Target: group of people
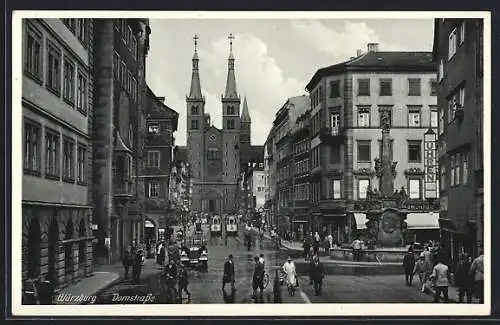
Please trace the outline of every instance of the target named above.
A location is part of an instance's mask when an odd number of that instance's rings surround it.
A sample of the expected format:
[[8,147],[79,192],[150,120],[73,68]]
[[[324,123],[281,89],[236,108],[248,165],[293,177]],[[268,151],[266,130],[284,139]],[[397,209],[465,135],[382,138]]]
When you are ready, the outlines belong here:
[[167,292],[167,300],[173,302],[172,300],[177,298],[179,302],[182,302],[183,296],[183,292],[187,293],[189,303],[191,300],[191,294],[188,289],[188,283],[189,285],[187,268],[181,263],[172,258],[170,258],[164,270],[163,276],[163,280],[165,281]]
[[125,271],[124,274],[126,281],[128,278],[130,267],[132,267],[132,284],[140,284],[140,275],[142,270],[142,266],[144,261],[144,251],[140,250],[135,246],[129,246],[125,252],[122,261],[123,266]]
[[[418,261],[415,257],[414,249],[410,246],[403,260],[403,266],[405,274],[406,286],[412,286],[414,274],[418,274],[421,292],[425,292],[426,289],[434,289],[434,302],[438,302],[442,295],[444,302],[449,302],[448,289],[452,282],[451,273],[443,254],[428,245],[426,245],[418,257]],[[473,260],[466,252],[459,255],[459,260],[456,266],[454,277],[454,284],[459,288],[459,303],[463,303],[465,296],[467,303],[472,303],[473,294],[483,303],[484,277],[483,251],[480,251],[478,257]]]
[[[307,260],[312,259],[312,257],[319,254],[319,252],[321,245],[321,237],[318,232],[315,232],[315,234],[310,233],[309,235],[304,238],[303,246],[304,252],[304,258]],[[330,236],[326,239],[333,244],[333,237],[330,235]]]

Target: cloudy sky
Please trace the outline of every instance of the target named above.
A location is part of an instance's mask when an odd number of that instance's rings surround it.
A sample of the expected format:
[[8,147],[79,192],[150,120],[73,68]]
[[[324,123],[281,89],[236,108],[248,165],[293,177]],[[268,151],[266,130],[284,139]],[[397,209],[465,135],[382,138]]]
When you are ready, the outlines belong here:
[[186,144],[186,111],[185,96],[189,91],[191,75],[191,60],[193,53],[193,35],[198,34],[201,84],[206,100],[206,112],[210,113],[216,127],[221,127],[221,109],[220,97],[224,90],[227,71],[227,59],[229,51],[228,33],[234,34],[233,48],[238,92],[242,98],[246,95],[252,120],[252,144],[263,144],[270,128],[276,112],[289,97],[305,94],[305,86],[317,69],[346,60],[355,55],[358,48],[366,51],[367,42],[378,42],[381,51],[431,51],[433,38],[433,19],[409,19],[343,20],[339,19],[321,20],[300,20],[284,19],[268,20],[242,19],[238,20],[218,19],[151,19],[150,51],[147,60],[147,82],[156,95],[166,97],[165,103],[179,113],[179,128],[176,134],[176,145]]

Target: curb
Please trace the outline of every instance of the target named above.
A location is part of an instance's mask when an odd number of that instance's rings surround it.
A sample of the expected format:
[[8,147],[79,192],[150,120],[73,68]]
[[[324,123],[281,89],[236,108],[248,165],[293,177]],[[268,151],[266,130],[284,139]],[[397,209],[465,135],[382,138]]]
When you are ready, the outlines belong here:
[[[92,292],[91,296],[97,296],[101,294],[108,289],[124,280],[124,277],[119,275],[116,279],[105,285],[97,290],[93,293]],[[85,303],[83,304],[87,304],[89,303]]]

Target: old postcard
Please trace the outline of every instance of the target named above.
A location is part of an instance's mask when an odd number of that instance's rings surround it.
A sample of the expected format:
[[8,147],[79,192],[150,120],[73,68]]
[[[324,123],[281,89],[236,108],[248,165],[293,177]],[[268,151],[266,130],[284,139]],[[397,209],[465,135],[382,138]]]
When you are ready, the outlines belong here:
[[491,21],[488,12],[84,12],[16,11],[13,17],[13,144],[13,215],[12,222],[12,311],[14,315],[129,316],[257,316],[486,315],[491,311],[490,168],[490,121]]

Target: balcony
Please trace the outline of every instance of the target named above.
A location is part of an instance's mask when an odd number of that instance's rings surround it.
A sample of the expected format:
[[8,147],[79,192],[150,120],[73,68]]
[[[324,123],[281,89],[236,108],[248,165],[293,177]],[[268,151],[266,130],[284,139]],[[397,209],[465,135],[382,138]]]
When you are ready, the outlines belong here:
[[323,209],[329,209],[342,210],[346,209],[346,201],[343,199],[339,199],[327,198],[325,199],[321,199],[320,204],[320,208]]
[[345,138],[344,129],[340,127],[330,128],[332,127],[325,127],[320,129],[320,131],[319,135],[322,142],[336,144],[341,143],[343,142]]
[[134,184],[132,181],[128,180],[122,180],[124,181],[119,181],[114,183],[114,197],[122,200],[127,201],[131,200],[134,195]]

